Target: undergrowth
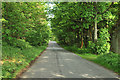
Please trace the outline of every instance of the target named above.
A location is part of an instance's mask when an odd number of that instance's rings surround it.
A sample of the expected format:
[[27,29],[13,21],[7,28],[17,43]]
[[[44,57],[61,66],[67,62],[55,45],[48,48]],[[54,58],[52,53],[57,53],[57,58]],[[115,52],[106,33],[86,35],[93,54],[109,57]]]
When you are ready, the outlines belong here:
[[120,56],[119,54],[113,53],[112,52],[110,53],[101,55],[97,57],[94,61],[94,62],[99,64],[109,69],[113,70],[113,71],[118,73],[119,75],[120,73],[120,64],[119,60]]
[[[29,65],[29,63],[37,57],[46,47],[47,46],[37,46],[39,47],[32,46],[27,43],[28,44],[23,43],[25,44],[20,43],[21,45],[16,44],[16,46],[11,46],[8,44],[4,42],[3,41],[2,52],[2,78],[15,78],[18,73],[24,68]],[[27,46],[24,46],[25,45]]]

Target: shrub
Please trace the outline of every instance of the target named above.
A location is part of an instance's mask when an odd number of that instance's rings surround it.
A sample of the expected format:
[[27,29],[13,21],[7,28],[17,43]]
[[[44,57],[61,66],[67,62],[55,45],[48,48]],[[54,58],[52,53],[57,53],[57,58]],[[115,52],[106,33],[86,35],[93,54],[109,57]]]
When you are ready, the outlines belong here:
[[3,42],[2,47],[2,57],[3,61],[5,59],[11,59],[17,56],[15,55],[17,54],[21,54],[21,50],[18,48],[12,47],[14,46],[7,45],[7,43],[5,42]]
[[86,48],[80,48],[77,50],[80,50],[76,53],[83,54],[90,53],[88,49]]
[[106,67],[115,71],[116,72],[120,72],[120,67],[119,69],[120,65],[119,60],[118,60],[120,56],[119,54],[116,54],[111,52],[106,54],[101,54],[100,57],[99,55],[95,61],[100,64],[105,66]]
[[3,44],[2,50],[2,54],[3,52],[2,57],[2,78],[15,78],[18,73],[21,69],[25,68],[25,66],[26,66],[40,54],[46,47],[47,46],[42,46],[36,47],[32,46],[31,48],[25,48],[22,50],[19,48],[8,45],[7,44],[6,42],[3,42],[4,46]]
[[70,46],[62,45],[61,46],[63,47],[67,50],[72,52],[81,54],[90,53],[88,49],[86,48],[81,48],[77,47],[77,45]]
[[96,47],[98,55],[99,54],[109,53],[110,47],[110,43],[107,41],[110,41],[109,37],[110,39],[110,34],[108,33],[108,29],[106,28],[101,28],[99,37],[96,45],[98,45]]
[[27,48],[31,48],[32,46],[28,43],[30,42],[27,42],[23,39],[19,39],[15,41],[17,42],[14,43],[14,46],[18,47],[22,49]]
[[26,37],[26,41],[28,42],[33,46],[43,46],[43,45],[48,43],[49,39],[49,34],[50,36],[49,30],[48,33],[46,28],[45,32],[43,29],[42,31],[42,27],[40,30],[35,31],[31,31],[27,33],[25,37]]
[[88,50],[92,53],[96,53],[95,43],[91,42],[93,41],[88,41]]

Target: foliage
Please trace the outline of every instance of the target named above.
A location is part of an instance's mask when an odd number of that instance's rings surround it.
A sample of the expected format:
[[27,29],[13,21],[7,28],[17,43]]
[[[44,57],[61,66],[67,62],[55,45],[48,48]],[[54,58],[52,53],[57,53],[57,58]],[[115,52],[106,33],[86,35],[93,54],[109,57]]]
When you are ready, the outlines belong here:
[[107,41],[110,41],[109,37],[110,39],[110,34],[108,33],[108,29],[106,28],[101,28],[100,32],[99,37],[96,48],[97,49],[97,53],[100,54],[102,54],[109,53],[110,47],[110,43]]
[[74,53],[79,52],[79,50],[77,46],[75,45],[73,46],[61,45],[63,47],[67,50],[71,51],[72,52],[76,52]]
[[2,69],[3,75],[2,73],[2,78],[15,78],[18,73],[24,68],[29,65],[29,63],[33,60],[45,49],[47,45],[49,40],[50,30],[49,26],[47,26],[48,23],[46,19],[46,15],[44,3],[38,2],[3,2],[2,5],[2,62]]
[[48,43],[49,37],[49,27],[46,25],[48,24],[46,18],[46,12],[43,11],[45,10],[44,3],[38,2],[18,2],[20,3],[14,2],[3,2],[2,5],[3,14],[2,17],[3,15],[2,23],[3,21],[2,29],[2,33],[3,41],[6,41],[8,44],[13,45],[14,45],[14,41],[15,41],[19,39],[23,39],[30,43],[30,44],[35,46],[39,45],[43,45],[44,43]]
[[101,30],[99,32],[99,37],[97,43],[93,43],[92,41],[88,41],[88,48],[91,53],[100,54],[102,54],[109,53],[110,49],[110,42],[109,44],[110,38],[110,34],[108,33],[108,29],[106,28],[101,28]]
[[88,49],[86,48],[82,48],[82,49],[78,47],[75,45],[70,46],[66,45],[62,44],[64,45],[60,45],[67,50],[68,50],[75,53],[83,54],[90,53]]
[[119,61],[120,55],[112,52],[109,52],[111,53],[101,55],[97,57],[97,60],[96,58],[95,62],[108,68],[120,74],[120,67],[119,69],[120,65]]
[[37,57],[46,47],[47,46],[33,47],[33,46],[29,48],[27,47],[28,48],[23,48],[21,51],[21,48],[14,47],[9,45],[4,42],[3,41],[3,45],[2,49],[3,53],[2,58],[2,78],[15,78],[16,76],[21,70],[22,69],[29,65],[29,63]]
[[14,47],[17,47],[23,49],[27,48],[31,48],[32,46],[28,43],[30,42],[27,42],[23,39],[19,39],[17,40],[13,40],[15,41],[10,44],[13,44]]
[[40,45],[38,46],[45,44],[47,44],[49,40],[49,36],[50,32],[49,34],[49,28],[46,26],[43,27],[37,31],[33,32],[35,31],[31,31],[27,33],[26,38],[27,36],[26,41],[28,41],[31,45],[35,46]]
[[[52,30],[56,37],[59,42],[65,44],[70,45],[78,43],[77,46],[81,47],[81,49],[84,45],[87,49],[88,46],[90,49],[90,51],[92,51],[94,53],[100,53],[102,49],[99,49],[101,47],[94,48],[92,47],[102,44],[94,44],[95,40],[95,35],[94,37],[95,32],[95,28],[94,28],[96,20],[97,22],[97,31],[101,30],[101,28],[105,28],[106,27],[109,31],[111,33],[110,29],[114,28],[115,24],[118,19],[118,14],[115,13],[118,13],[118,4],[117,4],[113,2],[79,2],[61,2],[59,3],[54,3],[57,5],[51,10],[50,11],[53,15],[54,13],[54,18],[51,18],[51,24]],[[98,37],[100,37],[98,33],[97,32]],[[91,45],[92,48],[90,48]],[[98,48],[99,50],[97,51]],[[97,16],[97,20],[96,18]],[[90,41],[92,42],[89,42]]]
[[[3,78],[11,78],[15,77],[17,73],[27,65],[28,65],[30,61],[35,59],[35,57],[39,55],[40,52],[44,50],[49,41],[49,38],[57,40],[60,44],[64,44],[66,49],[78,54],[86,56],[86,54],[92,53],[105,54],[106,57],[105,62],[109,61],[107,59],[111,60],[111,64],[115,64],[116,65],[110,67],[116,69],[114,68],[118,65],[112,61],[117,61],[114,59],[116,54],[110,54],[114,56],[113,59],[115,60],[112,60],[110,58],[109,55],[104,53],[109,53],[110,47],[109,39],[110,37],[109,33],[113,34],[112,33],[118,25],[119,23],[119,12],[120,5],[119,7],[120,2],[90,2],[65,2],[55,3],[56,5],[52,10],[48,10],[53,14],[54,14],[54,18],[51,18],[51,28],[47,25],[48,23],[47,21],[44,3],[38,2],[3,2],[2,5],[2,28],[3,54],[3,60],[2,58],[3,66]],[[96,30],[96,33],[97,31],[101,33],[97,33],[95,34],[99,37],[96,43],[95,39],[94,41],[95,36],[93,36]],[[97,62],[104,60],[104,58],[99,59],[101,58],[98,57]],[[97,28],[95,28],[95,23],[97,23]],[[52,32],[50,31],[52,28]],[[87,55],[88,57],[91,55]]]
[[96,47],[95,43],[91,42],[93,41],[88,41],[88,48],[91,53],[95,53],[96,51],[95,45]]

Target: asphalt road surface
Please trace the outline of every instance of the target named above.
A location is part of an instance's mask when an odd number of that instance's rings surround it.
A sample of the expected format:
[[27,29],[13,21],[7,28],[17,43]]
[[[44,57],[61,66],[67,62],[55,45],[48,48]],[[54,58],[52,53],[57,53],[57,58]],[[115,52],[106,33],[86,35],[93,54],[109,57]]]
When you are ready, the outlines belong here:
[[118,77],[118,75],[109,70],[102,67],[96,64],[81,58],[81,57],[76,55],[73,53],[66,50],[62,48],[54,41],[50,41],[48,46],[46,50],[38,59],[26,72],[22,74],[21,78],[114,78]]

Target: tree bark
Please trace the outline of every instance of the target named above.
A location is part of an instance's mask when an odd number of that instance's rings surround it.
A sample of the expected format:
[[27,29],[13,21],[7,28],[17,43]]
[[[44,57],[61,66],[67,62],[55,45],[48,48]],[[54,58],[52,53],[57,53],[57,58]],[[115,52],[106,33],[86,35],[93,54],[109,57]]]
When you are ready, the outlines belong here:
[[81,40],[81,47],[80,48],[84,47],[83,46],[83,33],[82,31]]
[[96,13],[95,21],[94,32],[94,42],[97,42],[97,11]]
[[89,27],[88,36],[89,34],[89,40],[92,41],[92,34],[91,27]]
[[78,31],[77,36],[77,43],[80,43],[80,35]]
[[84,38],[84,44],[86,49],[88,45],[88,39],[87,35],[89,34],[85,33]]

